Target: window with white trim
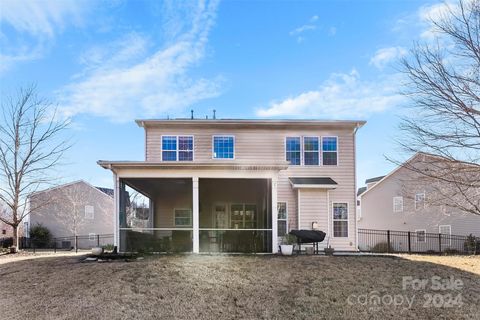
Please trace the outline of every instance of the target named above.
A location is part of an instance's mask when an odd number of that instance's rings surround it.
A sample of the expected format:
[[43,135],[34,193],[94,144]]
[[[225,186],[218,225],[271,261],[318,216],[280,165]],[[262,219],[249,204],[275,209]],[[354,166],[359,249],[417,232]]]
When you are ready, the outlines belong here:
[[426,230],[424,229],[418,229],[420,230],[415,230],[416,240],[416,242],[423,243],[427,242],[426,241]]
[[85,211],[84,215],[85,219],[94,219],[94,206],[88,205],[85,206]]
[[337,165],[338,163],[338,141],[337,137],[322,137],[322,161],[323,165]]
[[393,197],[393,212],[403,212],[403,197],[401,196],[395,196],[397,197]]
[[288,232],[288,220],[287,203],[285,202],[278,202],[277,205],[277,213],[278,211],[277,218],[277,228],[278,236],[281,237],[285,236]]
[[174,222],[176,227],[191,227],[192,225],[192,210],[190,209],[174,209]]
[[415,210],[417,210],[425,207],[425,192],[421,192],[423,193],[416,193],[415,196]]
[[442,245],[449,246],[451,245],[451,225],[439,225],[439,232],[442,236],[440,237],[442,238],[441,241]]
[[162,136],[162,161],[193,161],[193,151],[194,147],[193,136]]
[[336,237],[348,237],[348,204],[346,203],[333,203],[333,236]]
[[301,165],[301,138],[299,137],[286,137],[286,161],[287,161],[292,165]]
[[319,138],[317,137],[305,137],[303,138],[304,146],[303,150],[304,152],[304,165],[319,165]]
[[233,136],[214,136],[213,139],[213,158],[216,159],[234,159],[235,147],[235,140]]
[[96,240],[96,234],[94,233],[89,233],[89,241],[93,242],[94,241]]

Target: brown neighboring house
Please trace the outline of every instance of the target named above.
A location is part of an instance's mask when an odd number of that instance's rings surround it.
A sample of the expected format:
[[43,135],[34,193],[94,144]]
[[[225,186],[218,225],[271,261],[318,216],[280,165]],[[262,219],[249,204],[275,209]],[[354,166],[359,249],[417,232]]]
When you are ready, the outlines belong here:
[[107,188],[95,187],[84,181],[80,180],[51,188],[32,194],[29,198],[29,204],[31,211],[26,221],[30,227],[40,224],[49,229],[53,237],[57,238],[62,237],[69,237],[77,235],[82,236],[89,236],[89,239],[83,239],[83,246],[90,247],[94,244],[96,235],[113,234],[113,190]]
[[[439,198],[433,193],[437,192],[420,176],[421,174],[401,165],[387,175],[366,180],[366,187],[359,188],[357,198],[360,209],[358,215],[358,228],[363,229],[410,231],[415,234],[415,238],[423,242],[425,233],[440,233],[448,235],[458,235],[465,236],[471,234],[480,237],[480,216],[433,202]],[[429,166],[431,154],[418,153],[408,160],[409,166]],[[444,248],[448,247],[452,242],[445,236]]]

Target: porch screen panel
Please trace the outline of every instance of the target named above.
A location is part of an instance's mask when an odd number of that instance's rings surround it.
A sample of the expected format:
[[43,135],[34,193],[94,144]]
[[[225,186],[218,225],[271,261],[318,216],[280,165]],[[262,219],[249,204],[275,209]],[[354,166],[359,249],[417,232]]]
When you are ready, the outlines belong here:
[[270,180],[266,179],[206,179],[199,180],[200,214],[200,251],[205,252],[271,252],[271,236],[272,232],[271,209],[271,191]]

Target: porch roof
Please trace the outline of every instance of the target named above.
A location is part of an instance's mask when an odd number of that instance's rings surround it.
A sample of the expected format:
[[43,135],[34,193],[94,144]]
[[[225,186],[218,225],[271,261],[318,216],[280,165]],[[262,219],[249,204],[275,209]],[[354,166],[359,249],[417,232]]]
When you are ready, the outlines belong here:
[[98,160],[97,164],[106,169],[114,170],[115,169],[167,169],[190,170],[194,169],[203,170],[249,170],[253,171],[264,170],[284,170],[288,168],[289,163],[286,161],[262,162],[234,162],[230,161],[216,162],[158,162],[134,161],[112,161]]
[[297,188],[315,188],[330,189],[334,189],[336,188],[338,184],[332,178],[328,177],[293,177],[289,178],[291,184],[294,189]]

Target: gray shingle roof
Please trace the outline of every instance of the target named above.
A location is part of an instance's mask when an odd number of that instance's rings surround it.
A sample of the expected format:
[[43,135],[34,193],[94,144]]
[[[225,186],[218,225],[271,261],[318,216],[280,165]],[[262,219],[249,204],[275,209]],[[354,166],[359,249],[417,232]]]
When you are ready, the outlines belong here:
[[291,182],[292,183],[296,185],[337,185],[337,184],[334,180],[329,177],[303,177],[301,178],[289,178]]
[[109,188],[99,187],[94,187],[97,188],[99,190],[112,197],[114,197],[114,190]]
[[366,184],[380,181],[382,179],[386,176],[384,175],[385,176],[380,176],[372,178],[367,179],[365,182]]
[[359,196],[367,190],[367,189],[366,187],[363,187],[359,188],[357,192],[357,196]]

